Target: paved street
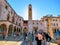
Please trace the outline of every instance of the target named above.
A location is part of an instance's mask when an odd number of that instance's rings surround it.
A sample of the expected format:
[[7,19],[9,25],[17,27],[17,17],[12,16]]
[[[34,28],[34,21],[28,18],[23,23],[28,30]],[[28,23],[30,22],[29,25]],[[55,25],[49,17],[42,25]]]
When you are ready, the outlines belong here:
[[[15,39],[12,37],[8,37],[8,38],[4,40],[0,40],[0,45],[30,45],[30,43],[23,39],[23,36],[18,37],[20,38],[16,37]],[[35,43],[33,44],[35,45]]]
[[15,37],[17,38],[11,37],[7,37],[7,38],[3,40],[2,38],[0,41],[0,45],[21,45],[21,44],[23,41],[22,42],[23,36],[19,36],[21,37]]
[[[30,45],[29,42],[21,41],[0,41],[0,45]],[[49,44],[52,45],[56,45],[58,44],[52,43]],[[36,45],[35,41],[33,45]]]
[[[0,45],[30,45],[30,42],[23,39],[23,36],[20,36],[18,39],[18,37],[14,39],[15,38],[9,37],[8,38],[4,40],[0,40]],[[34,42],[33,40],[32,45],[36,45],[36,42],[34,38]],[[50,45],[53,45],[55,43],[50,43]],[[55,45],[57,45],[56,43]]]
[[[0,41],[0,45],[30,45],[30,43],[25,41]],[[35,42],[34,45],[36,45]]]
[[22,41],[0,41],[0,45],[21,45]]

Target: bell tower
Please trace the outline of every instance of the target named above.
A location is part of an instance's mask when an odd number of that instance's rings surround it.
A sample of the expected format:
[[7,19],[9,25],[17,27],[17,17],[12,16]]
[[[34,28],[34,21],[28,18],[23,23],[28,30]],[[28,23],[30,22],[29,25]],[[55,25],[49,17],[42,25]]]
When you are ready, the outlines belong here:
[[28,20],[32,20],[32,6],[33,5],[29,4],[28,9]]

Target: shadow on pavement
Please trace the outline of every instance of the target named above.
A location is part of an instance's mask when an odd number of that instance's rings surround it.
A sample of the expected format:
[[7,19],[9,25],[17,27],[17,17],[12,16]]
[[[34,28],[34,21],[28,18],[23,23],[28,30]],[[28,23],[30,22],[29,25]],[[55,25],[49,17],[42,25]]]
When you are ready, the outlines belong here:
[[24,36],[15,37],[15,38],[11,36],[12,37],[8,37],[4,39],[2,38],[0,38],[0,41],[22,41],[23,37]]

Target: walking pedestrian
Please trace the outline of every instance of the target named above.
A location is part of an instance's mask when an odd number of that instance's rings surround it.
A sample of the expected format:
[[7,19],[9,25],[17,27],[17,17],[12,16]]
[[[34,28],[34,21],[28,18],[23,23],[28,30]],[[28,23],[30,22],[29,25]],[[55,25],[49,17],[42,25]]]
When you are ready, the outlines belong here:
[[3,31],[2,33],[3,39],[5,39],[6,33],[6,31]]
[[42,34],[38,33],[36,36],[37,45],[42,45],[42,42],[43,38]]
[[30,44],[31,45],[32,45],[33,37],[31,33],[29,33],[28,36]]
[[26,36],[26,41],[28,44],[29,41],[28,36]]
[[27,34],[25,31],[24,36],[24,40],[26,40]]
[[44,37],[47,39],[45,40],[49,42],[50,41],[51,41],[52,38],[46,33],[44,31]]

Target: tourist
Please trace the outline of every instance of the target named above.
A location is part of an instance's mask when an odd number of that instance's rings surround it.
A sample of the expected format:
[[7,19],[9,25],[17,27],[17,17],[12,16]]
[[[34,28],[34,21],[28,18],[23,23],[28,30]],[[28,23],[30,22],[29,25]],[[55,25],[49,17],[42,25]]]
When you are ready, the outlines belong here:
[[34,34],[32,32],[32,41],[34,41]]
[[26,39],[27,35],[26,31],[25,33],[24,31],[24,41]]
[[2,33],[3,39],[5,39],[6,33],[6,31],[3,31]]
[[37,45],[42,45],[42,42],[43,38],[42,34],[38,33],[36,36]]
[[31,33],[29,32],[28,36],[30,44],[31,45],[32,45],[33,37]]
[[50,41],[51,41],[52,38],[46,33],[44,31],[44,37],[47,39],[45,40],[49,42]]

